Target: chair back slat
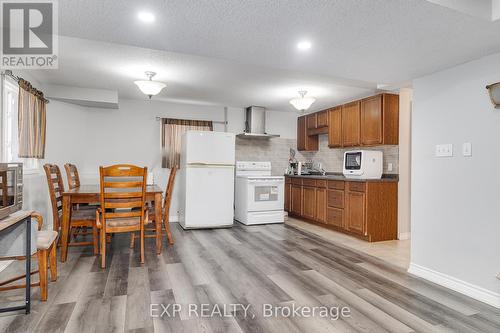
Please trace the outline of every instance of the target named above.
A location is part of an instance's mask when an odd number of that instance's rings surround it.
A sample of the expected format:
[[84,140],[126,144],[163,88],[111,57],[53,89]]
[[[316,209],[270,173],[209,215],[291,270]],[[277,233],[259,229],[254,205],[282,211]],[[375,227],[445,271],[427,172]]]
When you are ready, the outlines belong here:
[[140,181],[130,181],[114,182],[109,181],[105,182],[104,186],[108,188],[141,188],[142,186],[142,182]]
[[53,216],[53,228],[57,231],[60,225],[60,214],[62,214],[62,195],[64,191],[64,187],[62,177],[60,170],[58,166],[54,164],[44,164],[44,170],[46,174],[47,181]]
[[169,178],[168,180],[167,187],[164,200],[163,211],[164,217],[163,215],[164,221],[168,221],[169,216],[169,212],[172,194],[175,181],[175,179],[177,168],[173,167],[170,172]]
[[103,194],[104,198],[109,199],[122,199],[141,198],[142,196],[142,191],[140,192],[128,192],[124,191],[122,192],[106,192]]
[[144,213],[147,177],[147,167],[143,168],[131,165],[120,164],[107,167],[100,167],[100,182],[101,204],[103,211],[103,222],[105,223],[106,219],[114,219],[136,217],[141,218],[141,224],[144,223]]
[[80,180],[78,172],[76,165],[69,163],[67,163],[64,165],[67,177],[69,189],[73,189],[80,186]]
[[124,209],[127,208],[140,208],[142,204],[142,202],[139,197],[138,199],[140,200],[130,200],[124,199],[127,201],[107,201],[105,204],[105,208],[112,208],[116,209],[120,208]]
[[104,218],[104,220],[109,219],[129,218],[132,217],[141,217],[142,215],[142,210],[131,210],[123,211],[115,210],[111,212],[107,212],[103,214]]

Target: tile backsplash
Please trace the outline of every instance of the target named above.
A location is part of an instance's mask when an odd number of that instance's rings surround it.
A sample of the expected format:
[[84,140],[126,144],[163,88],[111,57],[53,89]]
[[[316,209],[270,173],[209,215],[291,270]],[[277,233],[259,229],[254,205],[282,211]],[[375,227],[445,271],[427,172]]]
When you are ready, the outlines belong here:
[[[246,139],[236,138],[236,160],[243,161],[271,161],[273,175],[282,175],[287,167],[290,147],[296,150],[296,139],[275,138],[267,140],[257,139]],[[327,135],[319,135],[319,151],[315,152],[300,152],[296,151],[296,158],[301,161],[313,160],[315,162],[320,162],[327,172],[342,172],[343,155],[346,150],[350,150],[351,148],[332,149],[328,147],[328,139]],[[383,151],[384,157],[384,173],[389,174],[398,174],[399,164],[399,150],[397,145],[390,146],[364,147],[362,149],[373,150],[379,150]],[[389,163],[392,163],[392,171],[387,170]]]

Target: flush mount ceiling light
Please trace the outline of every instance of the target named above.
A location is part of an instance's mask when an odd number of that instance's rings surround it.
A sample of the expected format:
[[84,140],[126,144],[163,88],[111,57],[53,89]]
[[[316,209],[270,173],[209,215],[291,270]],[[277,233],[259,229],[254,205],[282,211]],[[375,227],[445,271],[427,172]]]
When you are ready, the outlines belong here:
[[146,23],[151,23],[155,21],[155,17],[152,13],[143,11],[142,11],[138,13],[138,19],[143,22]]
[[495,108],[500,109],[500,82],[499,82],[486,86],[487,91],[488,90],[491,101],[495,107]]
[[307,41],[302,41],[297,44],[297,48],[302,51],[306,51],[310,49],[311,49],[312,45],[311,42]]
[[304,97],[307,93],[307,91],[299,91],[298,94],[302,97],[290,100],[290,104],[293,105],[296,109],[300,111],[304,111],[310,108],[310,106],[314,103],[316,99],[311,97]]
[[155,72],[147,71],[146,70],[145,74],[148,78],[148,80],[142,80],[134,81],[134,83],[138,86],[141,91],[151,99],[151,97],[158,94],[162,89],[166,87],[166,84],[162,82],[157,81],[153,81],[152,79],[156,74]]

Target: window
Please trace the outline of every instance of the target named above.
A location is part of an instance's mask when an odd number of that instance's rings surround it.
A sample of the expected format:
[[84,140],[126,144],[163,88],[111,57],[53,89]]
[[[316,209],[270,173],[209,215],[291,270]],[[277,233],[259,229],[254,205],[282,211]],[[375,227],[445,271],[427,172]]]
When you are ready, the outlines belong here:
[[31,158],[18,158],[19,149],[18,128],[18,103],[19,89],[18,84],[6,76],[2,81],[3,87],[3,99],[1,123],[2,140],[1,149],[1,158],[3,162],[22,162],[25,170],[37,170],[39,167],[39,159]]
[[162,168],[171,168],[175,167],[179,168],[180,164],[181,140],[182,134],[189,130],[206,131],[213,131],[213,125],[212,121],[191,120],[163,118],[161,124],[161,135],[162,157]]

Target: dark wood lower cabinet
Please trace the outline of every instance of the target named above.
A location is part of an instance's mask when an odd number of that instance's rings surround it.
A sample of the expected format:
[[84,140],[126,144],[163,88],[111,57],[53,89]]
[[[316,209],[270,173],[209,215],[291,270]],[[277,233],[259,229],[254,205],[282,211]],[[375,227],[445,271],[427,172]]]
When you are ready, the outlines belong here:
[[291,187],[291,206],[290,210],[293,214],[301,216],[302,214],[302,186],[293,184]]
[[316,211],[316,189],[313,187],[303,186],[302,189],[302,199],[303,203],[302,212],[302,216],[309,219],[315,219]]
[[380,241],[397,239],[397,181],[347,181],[316,179],[308,177],[287,177],[285,188],[285,207],[287,207],[286,191],[289,191],[289,213],[294,216],[301,217],[306,221],[317,223],[361,238],[370,241]]
[[326,219],[327,195],[327,190],[324,188],[317,188],[316,191],[316,209],[315,220],[321,223],[326,223]]
[[327,209],[327,224],[334,226],[338,228],[343,228],[344,226],[344,211],[345,210],[337,208],[329,207]]
[[290,211],[291,207],[291,193],[292,187],[291,183],[285,183],[284,196],[284,207],[285,211]]
[[346,227],[350,232],[355,233],[361,235],[366,235],[367,228],[366,228],[365,207],[366,200],[365,193],[347,191],[346,194],[346,209],[345,209],[347,217],[346,220]]

